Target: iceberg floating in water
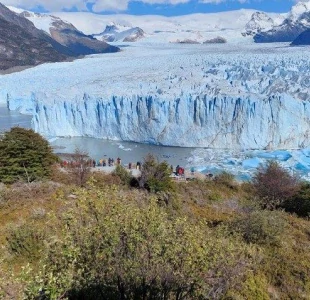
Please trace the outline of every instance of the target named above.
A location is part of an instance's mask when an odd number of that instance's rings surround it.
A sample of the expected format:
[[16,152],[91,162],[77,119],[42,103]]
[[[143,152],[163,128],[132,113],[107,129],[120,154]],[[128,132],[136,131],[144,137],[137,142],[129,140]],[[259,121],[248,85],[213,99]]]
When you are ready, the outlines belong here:
[[286,161],[292,157],[292,155],[288,152],[290,151],[282,150],[276,150],[278,151],[267,152],[263,152],[258,154],[258,157],[268,159],[272,159],[282,161]]
[[263,161],[258,158],[250,158],[252,159],[247,159],[242,162],[242,167],[245,169],[249,169],[258,168],[259,166],[262,162]]

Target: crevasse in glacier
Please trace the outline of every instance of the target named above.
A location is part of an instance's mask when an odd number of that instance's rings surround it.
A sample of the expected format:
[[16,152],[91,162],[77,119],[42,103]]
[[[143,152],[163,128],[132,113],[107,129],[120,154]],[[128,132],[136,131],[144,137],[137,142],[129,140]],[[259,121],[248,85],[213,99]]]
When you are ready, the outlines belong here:
[[47,136],[86,136],[179,146],[248,149],[296,148],[310,146],[310,73],[310,53],[304,48],[289,48],[282,45],[277,47],[249,45],[237,50],[233,47],[179,46],[174,45],[151,47],[143,46],[147,51],[140,45],[128,49],[118,54],[99,55],[69,63],[45,65],[13,75],[2,76],[0,80],[0,99],[7,102],[9,108],[33,114],[33,123],[36,131]]

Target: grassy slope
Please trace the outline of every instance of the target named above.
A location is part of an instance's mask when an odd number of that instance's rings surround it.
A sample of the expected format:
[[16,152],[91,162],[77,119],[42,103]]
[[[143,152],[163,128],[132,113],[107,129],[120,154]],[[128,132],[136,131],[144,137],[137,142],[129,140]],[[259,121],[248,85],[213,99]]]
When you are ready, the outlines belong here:
[[[44,240],[46,236],[61,236],[61,229],[57,217],[70,206],[74,206],[76,198],[75,196],[77,187],[52,183],[42,183],[29,186],[23,184],[1,189],[0,198],[0,297],[18,299],[22,285],[16,282],[16,275],[27,262],[36,270],[40,256],[40,252],[44,245],[36,242],[36,238]],[[259,228],[263,227],[266,221],[266,231],[255,233],[258,237],[252,235],[250,241],[243,241],[254,247],[258,253],[254,258],[254,263],[248,271],[246,280],[238,288],[230,290],[226,296],[232,299],[310,299],[310,227],[309,221],[281,212],[265,212],[259,220]],[[217,230],[218,226],[223,226],[228,231],[244,237],[249,225],[258,222],[246,223],[257,209],[249,188],[245,185],[239,185],[226,180],[222,182],[206,181],[196,181],[185,183],[178,183],[172,194],[158,195],[159,203],[165,203],[167,211],[173,219],[176,216],[187,216],[191,222],[202,222],[213,230]],[[7,238],[12,241],[12,228],[20,228],[25,225],[26,240],[29,244],[27,250],[16,253],[10,249]],[[139,206],[149,199],[145,191],[134,190],[118,185],[116,188],[121,196],[128,201],[138,201]],[[107,184],[120,182],[113,177],[100,175],[100,178],[88,187],[90,194],[97,189],[105,189]],[[29,228],[37,234],[29,240]],[[17,239],[23,239],[23,232]],[[247,225],[242,227],[244,221]]]

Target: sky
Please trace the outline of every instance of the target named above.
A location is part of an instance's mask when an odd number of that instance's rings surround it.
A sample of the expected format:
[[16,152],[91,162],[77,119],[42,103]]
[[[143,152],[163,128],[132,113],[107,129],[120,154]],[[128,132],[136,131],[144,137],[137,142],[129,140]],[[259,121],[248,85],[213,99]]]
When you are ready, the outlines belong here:
[[[242,8],[260,10],[268,12],[288,12],[290,9],[298,0],[2,0],[1,2],[6,5],[9,5],[39,12],[72,11],[89,11],[102,14],[121,13],[140,15],[151,14],[170,16],[182,15],[194,13],[201,13],[216,12],[240,9]],[[301,0],[305,2],[310,0]]]

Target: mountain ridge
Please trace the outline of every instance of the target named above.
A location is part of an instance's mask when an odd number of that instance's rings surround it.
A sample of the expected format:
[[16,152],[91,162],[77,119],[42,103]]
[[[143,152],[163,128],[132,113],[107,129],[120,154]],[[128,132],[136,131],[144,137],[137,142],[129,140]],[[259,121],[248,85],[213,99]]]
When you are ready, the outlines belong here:
[[258,32],[254,37],[254,41],[258,43],[286,42],[290,42],[294,41],[297,37],[305,31],[310,28],[310,1],[305,2],[299,2],[291,8],[291,10],[288,15],[286,19],[279,25],[274,27],[268,31],[264,32]]
[[81,31],[77,29],[74,25],[58,17],[48,14],[35,13],[33,12],[20,10],[13,7],[8,7],[13,11],[29,20],[37,28],[44,31],[49,36],[60,44],[67,48],[71,51],[77,55],[100,54],[100,53],[115,52],[120,50],[116,47],[110,45],[103,41],[99,41],[90,35],[86,35]]

